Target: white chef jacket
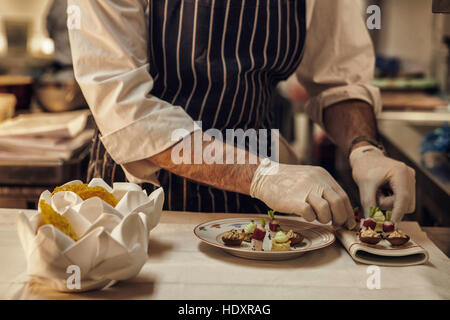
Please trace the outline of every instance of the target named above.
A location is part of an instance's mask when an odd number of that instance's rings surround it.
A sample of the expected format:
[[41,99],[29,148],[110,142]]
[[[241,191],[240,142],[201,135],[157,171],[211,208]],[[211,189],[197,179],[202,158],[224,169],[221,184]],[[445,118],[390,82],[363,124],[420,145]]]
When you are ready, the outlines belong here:
[[[154,174],[160,169],[146,160],[177,143],[171,137],[175,129],[185,129],[188,135],[196,129],[194,121],[184,109],[151,95],[154,80],[149,72],[148,20],[148,0],[104,0],[100,1],[68,0],[69,9],[80,17],[79,21],[72,24],[69,30],[75,76],[89,105],[102,136],[101,140],[113,160],[122,166],[129,180],[138,183],[147,181],[158,184]],[[323,110],[331,105],[344,100],[356,99],[368,102],[377,114],[381,109],[380,91],[371,85],[375,63],[373,47],[356,0],[306,0],[306,16],[307,30],[302,61],[296,72],[297,77],[311,97],[306,106],[307,112],[316,123],[323,125]]]

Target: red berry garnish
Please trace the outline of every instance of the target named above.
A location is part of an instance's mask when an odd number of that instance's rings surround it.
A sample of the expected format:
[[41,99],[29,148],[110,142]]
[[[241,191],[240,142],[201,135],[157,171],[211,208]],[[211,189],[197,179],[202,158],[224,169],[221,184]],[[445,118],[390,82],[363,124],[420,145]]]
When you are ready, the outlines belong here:
[[277,220],[273,220],[269,222],[269,227],[270,231],[277,232],[280,225]]
[[383,232],[394,232],[395,230],[395,224],[393,222],[387,221],[389,222],[384,222],[383,225]]
[[263,241],[264,238],[267,232],[259,227],[255,229],[252,236],[252,239],[256,240]]
[[371,218],[369,218],[364,220],[363,225],[365,228],[369,228],[373,230],[375,230],[377,224],[375,220]]

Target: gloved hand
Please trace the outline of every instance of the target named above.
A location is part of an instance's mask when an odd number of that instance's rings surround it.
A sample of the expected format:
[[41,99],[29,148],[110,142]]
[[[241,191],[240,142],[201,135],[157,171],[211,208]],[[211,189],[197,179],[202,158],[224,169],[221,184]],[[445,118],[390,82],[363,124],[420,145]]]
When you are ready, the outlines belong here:
[[322,223],[326,223],[332,220],[334,225],[340,226],[344,224],[351,229],[356,225],[351,204],[346,194],[340,186],[326,170],[320,167],[297,165],[288,165],[271,162],[267,159],[264,159],[259,166],[253,177],[250,190],[250,195],[262,201],[268,206],[274,210],[286,213],[293,213],[301,216],[306,220],[310,222],[316,219]]
[[[414,170],[403,163],[385,156],[381,150],[373,146],[363,146],[353,150],[350,155],[350,162],[353,178],[359,187],[361,203],[364,209],[365,215],[367,218],[370,207],[378,206],[383,209],[392,211],[392,220],[396,222],[400,221],[405,213],[412,213],[415,209],[415,174]],[[387,196],[382,194],[381,187],[389,186],[392,195]]]

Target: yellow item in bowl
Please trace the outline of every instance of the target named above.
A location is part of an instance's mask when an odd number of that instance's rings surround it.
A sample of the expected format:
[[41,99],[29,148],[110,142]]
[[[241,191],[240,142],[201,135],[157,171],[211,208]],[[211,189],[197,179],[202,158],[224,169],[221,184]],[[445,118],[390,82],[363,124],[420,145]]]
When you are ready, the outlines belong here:
[[39,204],[44,224],[51,224],[70,237],[75,241],[78,241],[79,239],[66,217],[56,212],[50,205],[45,202],[45,200],[40,200]]
[[86,200],[93,197],[98,197],[113,207],[115,207],[119,201],[114,195],[109,192],[104,188],[100,186],[96,186],[90,187],[86,184],[71,184],[67,185],[56,187],[52,193],[52,197],[56,192],[63,191],[71,191],[79,195],[81,199]]

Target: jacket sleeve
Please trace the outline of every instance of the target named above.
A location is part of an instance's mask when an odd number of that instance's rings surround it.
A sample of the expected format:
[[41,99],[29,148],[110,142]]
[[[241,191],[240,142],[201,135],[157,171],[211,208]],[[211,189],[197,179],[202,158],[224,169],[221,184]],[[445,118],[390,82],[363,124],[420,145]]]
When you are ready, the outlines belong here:
[[147,167],[147,174],[141,173],[142,177],[159,169],[154,167],[149,170],[150,162],[142,163],[145,159],[157,154],[172,146],[176,141],[172,141],[172,131],[182,129],[187,135],[194,130],[194,121],[181,107],[172,105],[150,94],[154,81],[149,72],[148,49],[149,48],[146,10],[149,1],[139,0],[104,0],[100,1],[80,0],[69,0],[68,5],[69,11],[78,15],[70,18],[73,24],[68,24],[75,76],[88,103],[101,134],[101,139],[106,149],[115,162],[129,168],[139,168],[138,172]]
[[345,100],[356,99],[364,101],[371,105],[376,113],[381,111],[382,106],[379,89],[371,85],[373,79],[375,60],[373,46],[356,1],[352,0],[318,0],[307,2],[307,19],[308,27],[302,61],[297,71],[297,78],[307,91],[310,97],[306,107],[307,112],[314,121],[323,127],[323,110],[331,105]]

